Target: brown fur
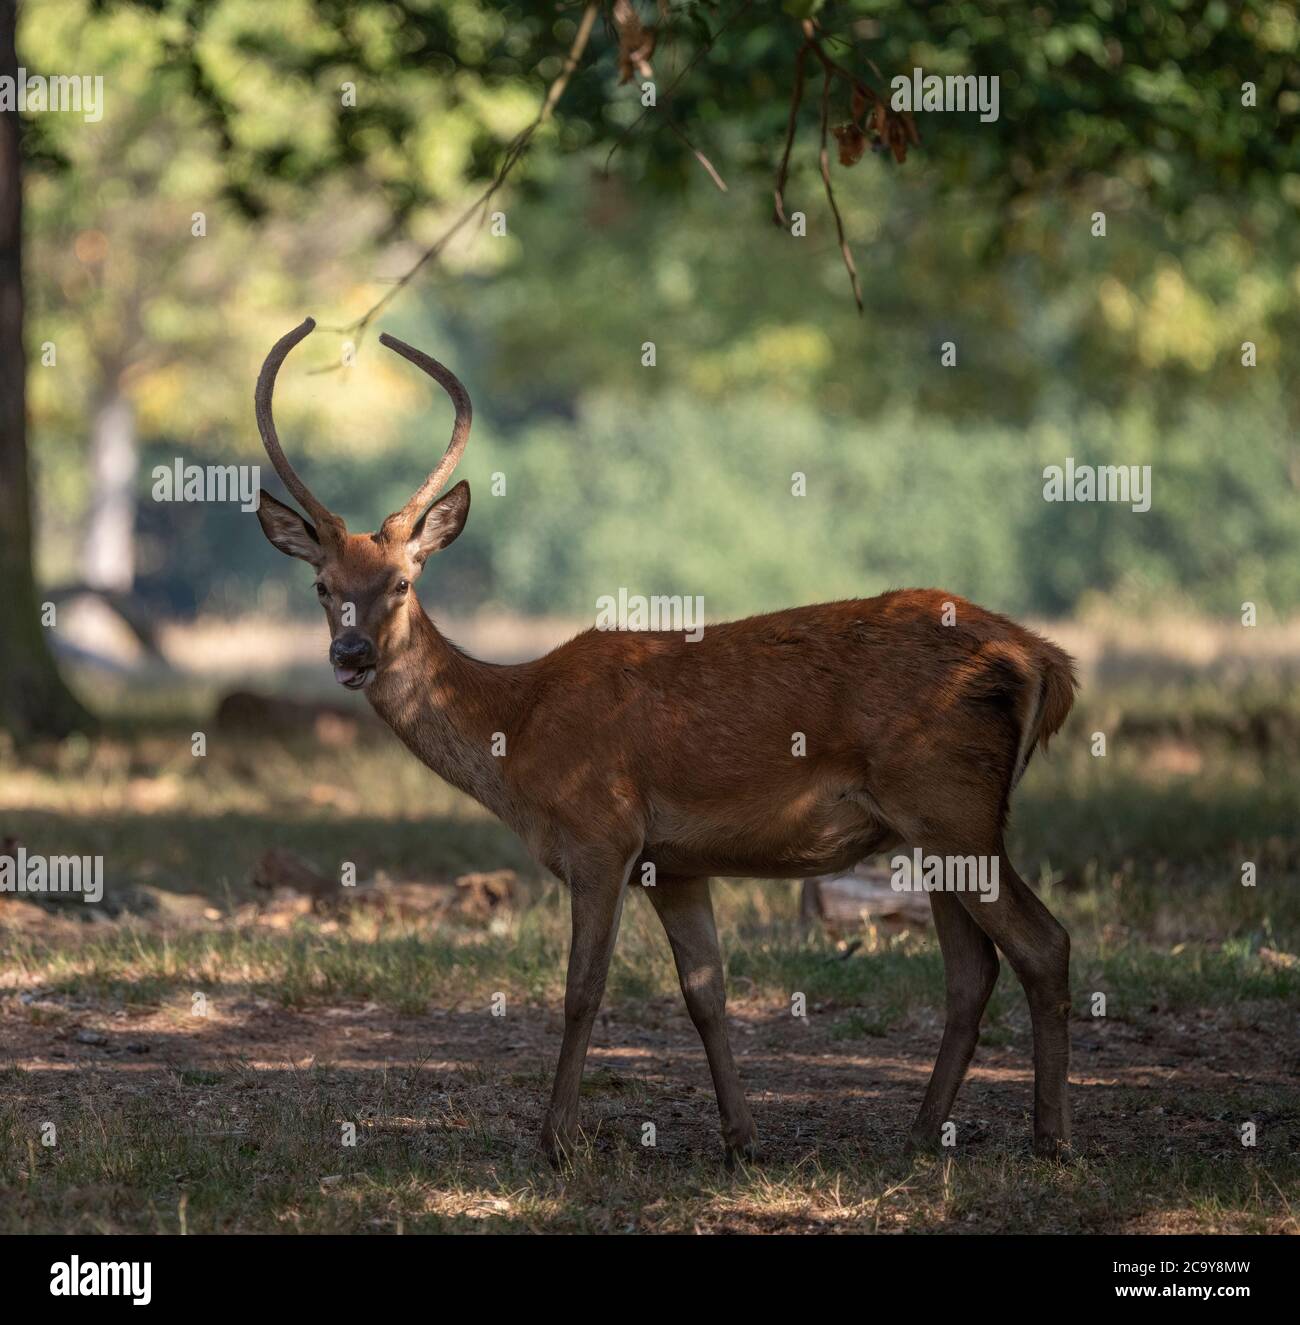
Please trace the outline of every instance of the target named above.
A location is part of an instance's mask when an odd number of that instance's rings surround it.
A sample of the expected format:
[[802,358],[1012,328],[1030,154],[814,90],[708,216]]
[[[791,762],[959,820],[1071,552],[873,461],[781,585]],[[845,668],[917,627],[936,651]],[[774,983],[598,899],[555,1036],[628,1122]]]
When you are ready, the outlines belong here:
[[[1009,619],[937,590],[910,590],[790,610],[709,627],[697,642],[678,634],[587,631],[538,660],[505,667],[471,659],[437,632],[410,588],[429,556],[457,537],[469,512],[469,488],[458,483],[419,517],[418,507],[463,450],[469,427],[469,397],[449,370],[399,342],[390,343],[447,387],[458,416],[448,454],[412,502],[374,534],[348,535],[331,515],[324,542],[294,511],[264,494],[258,518],[273,545],[314,565],[345,681],[370,676],[366,693],[375,710],[425,765],[499,815],[570,888],[573,932],[566,984],[564,1037],[542,1135],[552,1158],[569,1153],[576,1135],[581,1074],[630,878],[645,888],[672,945],[687,1007],[701,1035],[713,1076],[728,1159],[755,1154],[756,1132],[727,1040],[722,964],[709,896],[709,875],[800,878],[848,868],[865,856],[905,845],[934,855],[991,856],[999,865],[997,900],[958,891],[929,894],[948,984],[948,1018],[932,1077],[910,1134],[912,1144],[935,1145],[975,1048],[982,1013],[1005,953],[1027,993],[1034,1035],[1036,1151],[1053,1156],[1068,1147],[1068,936],[1015,871],[1002,843],[1010,795],[1034,751],[1062,727],[1076,689],[1072,661],[1059,648]],[[275,368],[312,325],[309,319],[277,343],[259,380],[259,421],[277,470],[310,497],[279,451],[269,408]]]

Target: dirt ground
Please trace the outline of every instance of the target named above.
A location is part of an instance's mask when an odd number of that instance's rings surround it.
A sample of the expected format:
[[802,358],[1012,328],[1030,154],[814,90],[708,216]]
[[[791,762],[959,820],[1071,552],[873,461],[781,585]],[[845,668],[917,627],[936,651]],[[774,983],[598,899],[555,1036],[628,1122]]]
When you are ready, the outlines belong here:
[[[251,1130],[266,1096],[294,1097],[306,1072],[329,1087],[339,1117],[368,1118],[372,1127],[420,1134],[422,1152],[437,1163],[440,1134],[474,1125],[490,1140],[490,1150],[530,1156],[561,1030],[559,1010],[517,1009],[499,1018],[482,1009],[401,1016],[372,1004],[291,1011],[261,999],[212,1003],[202,1019],[179,1007],[107,1015],[38,992],[6,997],[0,1022],[6,1063],[22,1069],[6,1078],[11,1103],[53,1117],[81,1111],[90,1096],[99,1115],[128,1107],[133,1099],[184,1118],[197,1135],[241,1134],[241,1113]],[[1300,1024],[1274,1008],[1268,1021],[1227,1014],[1149,1015],[1140,1026],[1103,1019],[1072,1026],[1076,1148],[1091,1159],[1173,1153],[1219,1159],[1241,1154],[1240,1121],[1256,1122],[1261,1151],[1300,1151]],[[835,1006],[816,1006],[805,1020],[741,999],[730,1010],[736,1051],[762,1138],[765,1162],[791,1164],[813,1154],[824,1165],[851,1154],[896,1155],[923,1090],[942,1029],[939,1018],[920,1012],[907,1029],[874,1036],[847,1033]],[[634,1019],[606,1010],[594,1034],[584,1094],[584,1124],[597,1153],[636,1144],[646,1120],[655,1123],[657,1163],[694,1162],[718,1151],[715,1105],[702,1048],[679,1003],[657,998],[636,1009]],[[956,1108],[957,1156],[1021,1152],[1028,1146],[1032,1083],[1027,1026],[1016,1024],[1006,1043],[981,1046]],[[384,1083],[394,1074],[407,1081],[403,1116],[383,1107]],[[56,1024],[32,1019],[42,1009],[59,1014]],[[1253,1099],[1272,1102],[1263,1114]]]

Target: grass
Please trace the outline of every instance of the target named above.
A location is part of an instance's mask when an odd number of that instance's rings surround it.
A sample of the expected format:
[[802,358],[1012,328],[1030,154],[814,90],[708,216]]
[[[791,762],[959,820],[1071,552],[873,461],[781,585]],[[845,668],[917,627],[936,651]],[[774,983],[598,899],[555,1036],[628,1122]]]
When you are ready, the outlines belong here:
[[[440,923],[391,923],[363,918],[326,929],[308,918],[283,931],[233,923],[202,929],[149,928],[129,918],[117,924],[89,927],[84,936],[9,934],[4,939],[5,984],[130,1007],[153,1007],[178,991],[241,992],[274,999],[289,1009],[345,1000],[373,1001],[398,1013],[419,1013],[432,1004],[453,1009],[484,1004],[498,990],[514,1002],[555,1003],[562,997],[568,911],[556,887],[548,889],[504,932],[475,932]],[[1108,991],[1108,1016],[1128,1019],[1152,1009],[1177,1010],[1249,1000],[1294,998],[1300,991],[1300,969],[1271,965],[1263,955],[1295,940],[1278,938],[1270,918],[1230,940],[1182,940],[1171,948],[1154,947],[1140,936],[1107,939],[1105,924],[1090,933],[1085,907],[1057,906],[1076,936],[1073,960],[1076,986]],[[776,921],[763,936],[746,940],[745,926],[727,925],[732,912],[746,909],[721,888],[729,981],[748,999],[762,998],[779,1007],[797,990],[813,1001],[857,1008],[881,1026],[898,1025],[915,1005],[943,1006],[943,963],[934,944],[897,940],[837,961],[824,940],[800,935],[792,921]],[[607,987],[613,1002],[673,994],[677,978],[648,908],[637,907],[625,921]],[[1016,987],[1010,979],[996,991],[987,1015],[994,1024]]]
[[[714,888],[742,1069],[769,1153],[766,1163],[728,1176],[719,1165],[711,1089],[651,908],[628,906],[583,1094],[587,1149],[560,1175],[538,1162],[533,1141],[555,1053],[567,939],[567,901],[506,829],[432,777],[386,736],[349,748],[230,739],[210,731],[206,758],[190,754],[199,716],[127,703],[104,736],[0,759],[0,831],[35,852],[103,854],[108,905],[0,903],[0,1191],[0,1231],[1165,1231],[1300,1231],[1300,1090],[1295,1086],[1300,947],[1299,707],[1293,687],[1252,681],[1247,688],[1188,686],[1183,708],[1168,687],[1120,686],[1083,703],[1047,759],[1036,762],[1017,797],[1011,853],[1073,935],[1075,1101],[1083,1154],[1069,1165],[1046,1165],[1027,1154],[1030,1038],[1023,994],[1005,971],[988,1009],[975,1074],[957,1101],[958,1147],[936,1158],[904,1159],[898,1144],[918,1101],[943,1024],[943,966],[930,936],[878,937],[849,957],[798,925],[795,885],[725,881]],[[254,908],[248,871],[268,847],[297,849],[329,873],[351,860],[359,874],[447,883],[469,870],[513,869],[520,876],[514,906],[487,922],[447,913],[310,915]],[[1107,755],[1091,755],[1091,732],[1108,733]],[[810,1008],[802,1024],[789,1015],[797,991]],[[1240,1145],[1245,1121],[1257,1124],[1257,1146]],[[1256,886],[1242,887],[1243,863],[1256,865]]]
[[[714,1155],[667,1142],[653,1148],[639,1144],[639,1117],[649,1109],[648,1099],[593,1072],[584,1089],[584,1109],[610,1095],[632,1120],[605,1125],[565,1173],[552,1173],[533,1153],[531,1134],[495,1109],[512,1084],[490,1070],[444,1078],[400,1070],[365,1079],[321,1065],[278,1080],[235,1066],[225,1073],[184,1073],[109,1111],[85,1096],[80,1126],[62,1128],[57,1147],[41,1147],[11,1108],[0,1111],[6,1232],[44,1227],[89,1232],[368,1232],[877,1231],[1300,1231],[1293,1214],[1299,1168],[1293,1156],[1244,1152],[1100,1154],[1064,1166],[1038,1161],[1014,1147],[912,1161],[860,1145],[840,1144],[726,1175]],[[342,1119],[355,1120],[356,1145],[342,1140]]]

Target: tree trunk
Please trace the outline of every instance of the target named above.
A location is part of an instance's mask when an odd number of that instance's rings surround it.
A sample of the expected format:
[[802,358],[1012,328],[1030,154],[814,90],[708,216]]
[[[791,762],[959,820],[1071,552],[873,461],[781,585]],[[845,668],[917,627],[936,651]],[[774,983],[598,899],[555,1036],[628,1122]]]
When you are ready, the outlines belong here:
[[96,408],[92,425],[90,462],[92,493],[82,557],[83,580],[92,587],[122,592],[131,591],[134,575],[134,532],[137,453],[133,411],[129,401],[110,386]]
[[[67,688],[54,665],[40,613],[32,565],[32,530],[26,438],[25,356],[23,335],[22,234],[22,170],[19,115],[16,110],[0,112],[0,726],[21,741],[43,735],[61,735],[89,724],[89,716]],[[0,0],[0,76],[16,77],[16,0]]]

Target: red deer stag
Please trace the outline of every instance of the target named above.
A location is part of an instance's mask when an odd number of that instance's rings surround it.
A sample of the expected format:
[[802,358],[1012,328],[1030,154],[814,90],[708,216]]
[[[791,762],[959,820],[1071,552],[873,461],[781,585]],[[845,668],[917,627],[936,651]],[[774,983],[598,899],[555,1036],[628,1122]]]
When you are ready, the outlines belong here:
[[1075,683],[1071,658],[1039,635],[953,595],[922,589],[799,608],[708,627],[697,641],[679,633],[588,630],[536,661],[503,667],[474,660],[441,635],[411,590],[427,559],[461,534],[471,503],[465,480],[439,495],[465,450],[471,423],[471,399],[456,375],[427,355],[385,334],[380,341],[431,376],[451,396],[456,416],[447,451],[410,500],[374,533],[351,534],[299,479],[280,447],[271,411],[275,379],[285,357],[315,326],[310,318],[280,339],[266,358],[256,388],[256,417],[269,458],[311,523],[263,491],[258,517],[271,544],[311,565],[333,638],[328,652],[339,684],[364,691],[375,711],[425,765],[494,812],[570,890],[572,927],[562,1044],[541,1143],[553,1160],[571,1151],[578,1129],[580,1081],[630,878],[654,880],[644,891],[666,929],[689,1013],[701,1037],[715,1084],[727,1161],[756,1154],[756,1133],[725,1031],[723,969],[709,891],[710,875],[796,879],[846,869],[865,857],[905,845],[947,859],[979,857],[998,870],[996,899],[953,889],[929,894],[946,973],[947,1015],[939,1053],[908,1144],[934,1146],[975,1049],[982,1014],[1005,954],[1026,992],[1033,1031],[1035,1152],[1054,1156],[1068,1147],[1068,936],[1007,859],[1003,837],[1009,799],[1033,752],[1061,727],[1071,707]]

